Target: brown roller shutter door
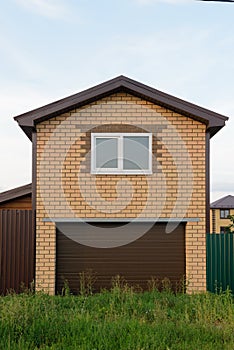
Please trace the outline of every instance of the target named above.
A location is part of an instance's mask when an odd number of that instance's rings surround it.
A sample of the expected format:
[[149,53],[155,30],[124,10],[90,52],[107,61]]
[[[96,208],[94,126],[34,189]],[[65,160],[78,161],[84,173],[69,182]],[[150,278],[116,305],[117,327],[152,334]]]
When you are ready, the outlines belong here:
[[[98,291],[102,288],[111,288],[111,280],[113,276],[120,275],[124,277],[130,285],[139,285],[142,289],[147,289],[147,281],[153,276],[161,281],[166,277],[170,279],[174,288],[178,285],[185,274],[185,228],[184,224],[180,224],[172,233],[168,234],[165,232],[166,228],[166,224],[162,223],[155,223],[150,230],[141,237],[131,243],[123,246],[112,248],[94,248],[78,243],[76,238],[84,228],[84,224],[70,223],[59,226],[60,230],[57,227],[57,242],[56,285],[56,291],[60,293],[64,285],[64,281],[67,280],[72,293],[76,294],[79,290],[79,273],[91,269],[96,275],[97,279],[94,286],[94,290]],[[121,223],[97,223],[96,226],[108,228],[116,227],[120,227]],[[74,240],[71,234],[66,235],[66,227],[68,232],[72,225]],[[93,223],[89,228],[94,228]],[[141,225],[140,222],[134,225]]]

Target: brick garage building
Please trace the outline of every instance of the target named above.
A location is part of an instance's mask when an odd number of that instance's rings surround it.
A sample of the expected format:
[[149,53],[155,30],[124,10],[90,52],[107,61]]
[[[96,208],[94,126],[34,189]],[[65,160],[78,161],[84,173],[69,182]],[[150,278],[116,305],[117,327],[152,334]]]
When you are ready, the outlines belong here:
[[73,292],[77,291],[79,286],[78,273],[90,267],[97,273],[97,288],[108,287],[112,276],[118,273],[123,275],[130,283],[138,284],[144,288],[151,276],[161,279],[168,276],[175,287],[184,274],[189,282],[188,291],[206,291],[206,249],[205,236],[209,229],[209,140],[225,125],[226,117],[166,94],[128,78],[121,76],[90,89],[16,117],[14,117],[33,144],[33,177],[32,194],[35,232],[36,238],[36,288],[45,290],[52,294],[61,291],[63,281],[67,279]]

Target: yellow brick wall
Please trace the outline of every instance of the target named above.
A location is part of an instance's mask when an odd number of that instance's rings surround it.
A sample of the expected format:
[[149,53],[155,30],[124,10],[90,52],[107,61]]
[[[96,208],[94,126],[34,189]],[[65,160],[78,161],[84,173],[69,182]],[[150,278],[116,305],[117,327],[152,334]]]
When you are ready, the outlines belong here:
[[[221,219],[220,216],[220,209],[211,209],[210,212],[210,229],[212,233],[220,233],[220,228],[222,227],[226,227],[231,224],[231,221],[228,219]],[[234,209],[230,209],[230,215],[234,215]],[[213,215],[214,212],[214,217]]]
[[[199,218],[200,222],[188,222],[186,226],[186,274],[189,280],[189,290],[206,290],[205,225],[205,133],[206,127],[202,123],[141,99],[125,93],[119,93],[53,118],[37,125],[37,227],[36,280],[37,289],[45,289],[53,294],[55,290],[55,225],[50,222],[44,222],[43,218],[133,218],[137,217],[152,218],[158,217],[163,218]],[[90,138],[91,132],[151,132],[153,136],[153,171],[152,175],[94,175],[90,173]]]

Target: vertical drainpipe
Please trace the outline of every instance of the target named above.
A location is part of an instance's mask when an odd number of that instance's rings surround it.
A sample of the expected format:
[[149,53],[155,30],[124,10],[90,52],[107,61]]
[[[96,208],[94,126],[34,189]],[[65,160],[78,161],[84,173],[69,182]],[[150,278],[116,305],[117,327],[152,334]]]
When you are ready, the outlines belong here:
[[210,233],[210,134],[207,130],[206,135],[206,154],[205,158],[206,166],[205,164],[206,172],[206,233]]
[[36,276],[36,192],[37,184],[36,186],[37,180],[37,168],[36,170],[37,164],[37,136],[35,128],[32,132],[32,230],[34,237],[34,282],[35,284]]

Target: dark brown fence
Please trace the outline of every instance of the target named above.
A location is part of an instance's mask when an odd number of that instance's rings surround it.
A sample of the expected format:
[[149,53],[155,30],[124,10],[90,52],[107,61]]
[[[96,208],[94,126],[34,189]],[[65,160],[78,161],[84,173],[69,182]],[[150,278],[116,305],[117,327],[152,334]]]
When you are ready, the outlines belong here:
[[14,290],[17,294],[21,291],[23,287],[30,287],[31,282],[34,280],[34,236],[32,230],[32,210],[0,210],[0,295],[5,294],[9,291]]

